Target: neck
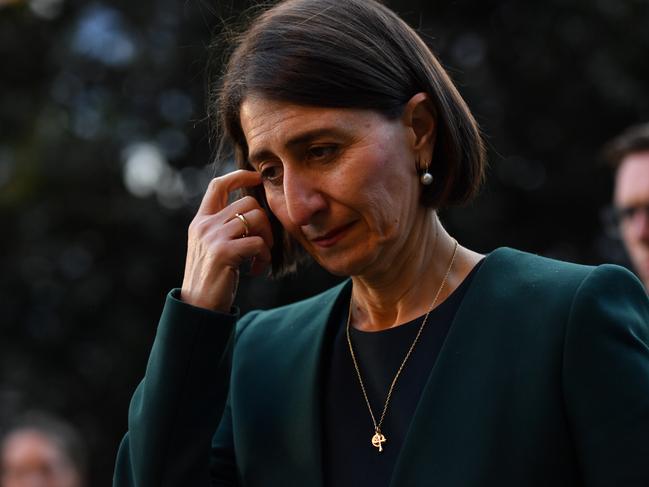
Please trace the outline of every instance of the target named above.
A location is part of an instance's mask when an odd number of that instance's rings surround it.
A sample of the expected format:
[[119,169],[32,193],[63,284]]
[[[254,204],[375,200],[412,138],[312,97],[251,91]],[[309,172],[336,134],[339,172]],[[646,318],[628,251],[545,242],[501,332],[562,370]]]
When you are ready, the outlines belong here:
[[[449,268],[455,244],[454,240],[444,229],[434,213],[420,227],[418,234],[408,236],[406,249],[402,248],[393,256],[383,260],[391,264],[382,269],[359,276],[352,277],[353,283],[351,310],[351,323],[355,328],[370,331],[378,331],[400,325],[416,318],[428,312],[437,291],[442,283]],[[452,290],[450,282],[455,280],[450,278],[435,303],[440,304]]]

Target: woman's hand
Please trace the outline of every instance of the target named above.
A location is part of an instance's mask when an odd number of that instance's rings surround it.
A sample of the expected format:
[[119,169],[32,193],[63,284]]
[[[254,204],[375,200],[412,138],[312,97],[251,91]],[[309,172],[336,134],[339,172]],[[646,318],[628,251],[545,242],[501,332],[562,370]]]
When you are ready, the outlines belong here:
[[[188,248],[184,276],[181,293],[181,299],[188,304],[217,311],[229,312],[236,294],[239,276],[239,267],[244,261],[252,260],[251,272],[255,275],[261,274],[271,261],[270,249],[273,244],[272,233],[270,223],[265,212],[253,197],[246,196],[227,205],[228,196],[232,191],[261,184],[261,178],[258,172],[238,170],[223,176],[213,179],[210,183],[197,213],[189,227],[188,234]],[[236,214],[242,214],[249,228],[244,223]]]

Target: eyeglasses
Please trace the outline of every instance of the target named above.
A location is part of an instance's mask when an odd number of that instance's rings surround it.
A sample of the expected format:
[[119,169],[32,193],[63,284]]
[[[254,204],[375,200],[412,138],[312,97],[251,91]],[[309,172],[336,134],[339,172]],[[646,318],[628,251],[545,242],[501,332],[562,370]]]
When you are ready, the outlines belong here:
[[622,207],[607,206],[600,211],[600,219],[603,225],[606,235],[613,240],[620,240],[622,227],[630,225],[638,216],[642,214],[649,218],[649,203],[645,204],[633,205]]
[[614,208],[613,212],[615,220],[618,224],[628,224],[636,218],[641,214],[649,218],[649,203],[645,204],[631,205],[630,206]]

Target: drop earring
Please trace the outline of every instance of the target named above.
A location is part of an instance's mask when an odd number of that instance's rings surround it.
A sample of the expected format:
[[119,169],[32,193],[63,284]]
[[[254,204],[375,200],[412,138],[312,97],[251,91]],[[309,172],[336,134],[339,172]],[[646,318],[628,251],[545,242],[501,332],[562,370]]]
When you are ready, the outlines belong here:
[[434,179],[432,174],[429,171],[429,167],[427,166],[423,169],[421,169],[420,161],[418,160],[416,164],[418,174],[419,172],[420,174],[420,181],[422,185],[427,186],[431,185]]
[[432,184],[434,178],[433,177],[431,173],[430,174],[426,168],[426,171],[420,176],[420,180],[423,185],[428,186]]

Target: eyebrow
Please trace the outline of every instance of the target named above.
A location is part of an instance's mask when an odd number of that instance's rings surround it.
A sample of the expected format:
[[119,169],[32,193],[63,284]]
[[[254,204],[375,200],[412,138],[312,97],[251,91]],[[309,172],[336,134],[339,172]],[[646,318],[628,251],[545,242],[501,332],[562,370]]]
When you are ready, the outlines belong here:
[[[334,128],[319,128],[317,129],[309,130],[298,134],[288,139],[285,145],[290,150],[294,150],[299,147],[307,144],[315,139],[326,136],[341,136],[341,130]],[[268,158],[273,155],[272,151],[265,149],[261,149],[250,154],[248,159],[251,164],[257,164],[261,161]]]

